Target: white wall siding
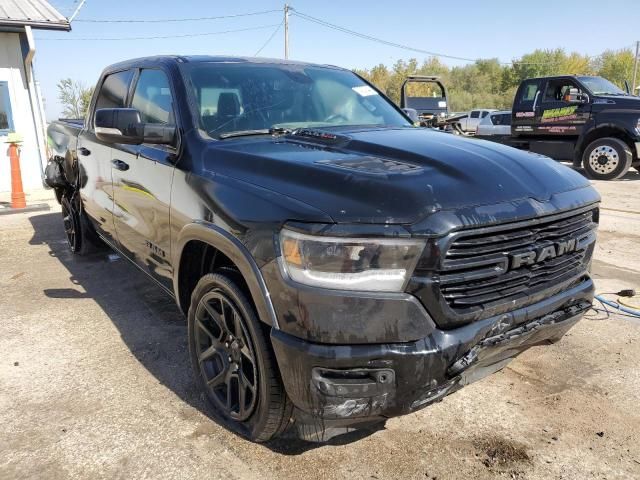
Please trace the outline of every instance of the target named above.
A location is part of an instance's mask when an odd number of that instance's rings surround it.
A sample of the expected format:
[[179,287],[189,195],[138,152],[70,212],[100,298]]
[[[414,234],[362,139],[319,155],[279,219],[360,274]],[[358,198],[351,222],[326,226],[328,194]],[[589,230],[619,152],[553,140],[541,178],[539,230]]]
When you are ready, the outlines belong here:
[[[13,33],[0,32],[0,81],[7,81],[13,119],[14,130],[24,138],[21,147],[21,165],[23,186],[25,190],[29,189],[42,188],[39,152],[37,146],[37,141],[26,80],[23,60],[21,50],[19,34]],[[10,166],[8,151],[7,137],[0,135],[0,192],[10,191],[11,187]]]

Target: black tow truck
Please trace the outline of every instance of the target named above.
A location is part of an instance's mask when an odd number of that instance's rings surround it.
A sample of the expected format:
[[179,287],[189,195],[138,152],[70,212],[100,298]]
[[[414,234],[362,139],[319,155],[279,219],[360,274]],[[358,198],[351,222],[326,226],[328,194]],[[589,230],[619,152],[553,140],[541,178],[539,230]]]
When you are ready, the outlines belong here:
[[511,137],[506,143],[512,146],[552,157],[557,160],[571,161],[575,167],[582,166],[590,179],[611,180],[620,178],[632,167],[640,167],[640,98],[629,94],[604,78],[595,76],[564,75],[558,76],[526,79],[520,85],[515,96],[512,111]]
[[174,299],[187,318],[188,343],[195,382],[205,395],[214,419],[252,441],[266,441],[293,427],[303,438],[319,440],[422,408],[468,384],[500,369],[525,349],[558,341],[591,306],[594,288],[588,269],[595,244],[599,196],[583,176],[546,158],[532,163],[530,154],[490,142],[478,142],[431,129],[416,128],[407,116],[377,89],[348,70],[335,67],[267,59],[197,56],[163,56],[130,60],[107,67],[100,77],[85,122],[56,121],[47,128],[52,153],[47,180],[56,190],[69,247],[75,254],[86,254],[100,241],[120,253]]

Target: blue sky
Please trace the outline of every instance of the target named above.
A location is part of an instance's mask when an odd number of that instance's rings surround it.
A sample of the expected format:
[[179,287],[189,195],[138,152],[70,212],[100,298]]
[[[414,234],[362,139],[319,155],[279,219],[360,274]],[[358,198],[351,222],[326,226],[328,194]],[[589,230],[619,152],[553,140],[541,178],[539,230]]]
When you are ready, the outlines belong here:
[[[476,58],[497,58],[507,62],[537,48],[561,48],[595,56],[606,49],[630,48],[640,37],[640,4],[635,0],[532,2],[500,0],[417,1],[413,0],[375,2],[371,0],[330,1],[290,0],[291,6],[301,12],[356,31],[420,49],[461,57]],[[186,22],[131,24],[80,22],[85,19],[155,19],[221,16],[283,8],[284,1],[264,0],[217,2],[209,0],[87,0],[70,32],[36,31],[36,71],[45,100],[48,120],[58,117],[62,111],[57,99],[56,83],[65,76],[93,85],[104,66],[128,58],[160,54],[211,54],[254,55],[282,20],[282,12],[226,19]],[[334,64],[350,68],[365,68],[381,63],[390,65],[398,59],[423,58],[423,55],[344,34],[293,16],[290,20],[290,59]],[[217,35],[147,40],[111,41],[85,40],[89,38],[113,38],[182,35],[254,28],[264,28]],[[261,56],[282,57],[284,40],[282,28],[263,50]],[[64,15],[70,16],[79,0],[48,0]],[[448,65],[457,65],[465,62],[442,59]]]

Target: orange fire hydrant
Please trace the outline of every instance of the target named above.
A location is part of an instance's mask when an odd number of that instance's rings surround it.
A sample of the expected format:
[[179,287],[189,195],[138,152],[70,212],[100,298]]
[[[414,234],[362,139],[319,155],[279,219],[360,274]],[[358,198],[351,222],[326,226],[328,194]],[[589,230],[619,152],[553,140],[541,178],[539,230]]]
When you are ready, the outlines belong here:
[[20,139],[14,138],[10,135],[9,138],[9,153],[11,169],[11,183],[12,187],[11,200],[11,208],[26,208],[26,200],[22,182],[20,165],[19,148]]

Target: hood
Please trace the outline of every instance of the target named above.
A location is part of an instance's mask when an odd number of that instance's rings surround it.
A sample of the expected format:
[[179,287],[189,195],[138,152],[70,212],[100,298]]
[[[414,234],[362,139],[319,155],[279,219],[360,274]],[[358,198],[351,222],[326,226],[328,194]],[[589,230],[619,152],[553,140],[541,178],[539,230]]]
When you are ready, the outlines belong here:
[[593,98],[593,108],[616,109],[627,109],[640,111],[640,97],[634,96],[606,95],[598,95]]
[[552,160],[491,142],[465,138],[420,128],[376,128],[344,131],[326,135],[326,129],[320,133],[294,134],[281,137],[243,137],[210,143],[204,154],[204,166],[217,174],[226,175],[296,199],[323,211],[339,223],[367,223],[412,224],[438,211],[532,199],[540,203],[549,201],[553,195],[589,186],[588,181],[578,173]]

